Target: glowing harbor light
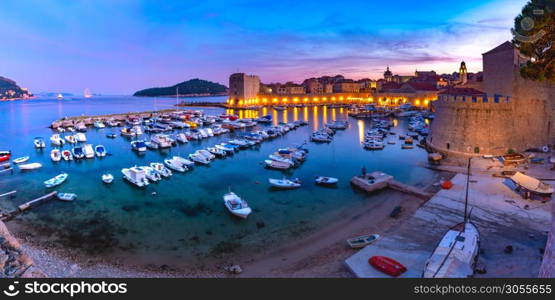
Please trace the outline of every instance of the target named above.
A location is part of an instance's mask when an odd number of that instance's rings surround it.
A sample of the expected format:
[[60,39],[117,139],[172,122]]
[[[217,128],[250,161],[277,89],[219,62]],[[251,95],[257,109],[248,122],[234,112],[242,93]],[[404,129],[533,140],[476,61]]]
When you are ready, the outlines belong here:
[[288,98],[282,98],[282,102],[285,103],[288,101]]
[[415,100],[415,105],[418,106],[420,105],[420,100],[418,99]]
[[298,101],[299,103],[299,98],[296,97],[292,100],[297,103]]
[[313,102],[318,102],[319,100],[319,98],[318,97],[314,97],[313,100]]
[[303,102],[308,102],[309,100],[309,98],[305,97],[303,100]]
[[429,104],[429,100],[427,99],[425,100],[424,101],[424,105],[428,106]]
[[278,99],[277,98],[273,98],[272,102],[275,103],[279,102],[278,101]]
[[322,99],[323,101],[327,101],[327,97],[323,97]]
[[332,97],[331,99],[332,101],[336,101],[336,97]]
[[344,98],[345,97],[341,96],[340,95],[339,100],[343,101],[341,100],[344,100]]

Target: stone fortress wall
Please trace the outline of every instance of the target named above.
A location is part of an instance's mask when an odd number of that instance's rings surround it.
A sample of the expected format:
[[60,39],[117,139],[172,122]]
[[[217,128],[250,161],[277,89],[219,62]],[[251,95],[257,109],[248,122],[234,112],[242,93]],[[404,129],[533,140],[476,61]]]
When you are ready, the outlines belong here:
[[555,86],[551,84],[526,80],[519,76],[520,65],[526,61],[511,44],[508,42],[483,55],[484,79],[482,88],[488,97],[478,97],[443,95],[434,104],[436,111],[436,118],[432,124],[431,133],[427,141],[431,147],[441,152],[460,154],[506,154],[508,150],[522,151],[533,147],[537,148],[555,144]]

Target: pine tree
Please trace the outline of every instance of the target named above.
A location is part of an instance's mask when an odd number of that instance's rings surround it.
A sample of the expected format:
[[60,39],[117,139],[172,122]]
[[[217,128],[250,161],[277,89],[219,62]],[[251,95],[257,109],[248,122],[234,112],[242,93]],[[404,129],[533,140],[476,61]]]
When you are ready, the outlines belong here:
[[540,81],[546,81],[555,82],[555,45],[552,44],[555,40],[555,0],[530,0],[524,7],[521,13],[515,19],[513,31],[513,43],[520,51],[524,55],[530,58],[526,65],[521,68],[521,75],[525,78]]

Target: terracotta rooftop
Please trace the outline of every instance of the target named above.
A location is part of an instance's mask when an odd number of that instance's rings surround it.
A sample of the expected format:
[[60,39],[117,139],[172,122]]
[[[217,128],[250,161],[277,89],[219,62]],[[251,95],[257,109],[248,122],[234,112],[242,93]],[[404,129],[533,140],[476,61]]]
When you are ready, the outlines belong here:
[[450,87],[445,90],[439,93],[440,95],[444,95],[465,96],[481,96],[487,94],[483,92],[473,88],[458,88]]

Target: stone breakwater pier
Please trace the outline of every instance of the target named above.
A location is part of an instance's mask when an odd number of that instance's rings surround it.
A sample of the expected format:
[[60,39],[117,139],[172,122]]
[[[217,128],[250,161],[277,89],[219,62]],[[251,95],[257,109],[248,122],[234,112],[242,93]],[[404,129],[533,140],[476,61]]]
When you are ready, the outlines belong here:
[[427,200],[431,198],[434,195],[416,187],[410,186],[394,180],[394,177],[382,172],[376,171],[371,173],[360,176],[356,176],[351,179],[351,184],[356,187],[364,191],[369,193],[380,190],[385,188],[389,188]]
[[123,122],[130,118],[149,118],[162,115],[163,114],[169,114],[180,111],[182,111],[178,109],[167,109],[163,110],[150,111],[138,112],[131,112],[112,114],[101,115],[91,116],[84,116],[65,117],[61,119],[53,121],[50,126],[50,128],[55,129],[60,128],[75,127],[75,125],[82,122],[86,126],[92,126],[95,121],[106,121],[111,120],[121,122]]

